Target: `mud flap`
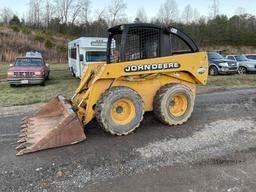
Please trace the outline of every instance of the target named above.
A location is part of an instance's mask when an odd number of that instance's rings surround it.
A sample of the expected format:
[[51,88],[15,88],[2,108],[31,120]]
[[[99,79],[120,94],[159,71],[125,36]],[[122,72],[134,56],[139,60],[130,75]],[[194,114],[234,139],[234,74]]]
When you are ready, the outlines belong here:
[[42,107],[40,111],[31,117],[24,119],[21,126],[21,131],[20,138],[18,142],[19,144],[17,148],[17,155],[23,155],[23,154],[51,148],[74,144],[82,141],[86,139],[82,123],[81,123],[76,114],[72,109],[72,105],[68,102],[66,98],[61,95],[49,101],[46,105]]

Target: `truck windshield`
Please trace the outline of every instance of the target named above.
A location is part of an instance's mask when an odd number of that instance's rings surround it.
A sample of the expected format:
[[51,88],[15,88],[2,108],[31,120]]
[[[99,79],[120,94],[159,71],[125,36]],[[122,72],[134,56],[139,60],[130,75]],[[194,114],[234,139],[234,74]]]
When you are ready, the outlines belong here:
[[208,55],[209,59],[213,59],[216,60],[220,59],[224,59],[223,56],[222,56],[219,54],[215,52],[209,52]]
[[238,55],[240,56],[235,56],[236,60],[239,61],[247,61],[248,59],[244,56],[246,55]]
[[44,64],[43,60],[39,58],[18,58],[20,59],[16,59],[15,66],[43,66]]
[[97,62],[106,61],[106,52],[102,51],[89,51],[91,52],[86,52],[86,61],[89,62]]

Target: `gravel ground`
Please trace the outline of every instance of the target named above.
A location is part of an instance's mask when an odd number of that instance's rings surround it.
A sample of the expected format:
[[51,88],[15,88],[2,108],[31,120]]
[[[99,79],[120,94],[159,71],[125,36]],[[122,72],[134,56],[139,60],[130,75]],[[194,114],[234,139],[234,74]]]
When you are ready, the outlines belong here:
[[[0,116],[0,143],[1,147],[0,166],[0,191],[132,191],[214,191],[226,191],[230,192],[241,191],[254,191],[255,187],[256,166],[256,112],[256,89],[248,89],[246,90],[237,90],[215,93],[203,94],[198,96],[193,115],[189,122],[181,126],[170,127],[161,124],[154,118],[152,113],[147,113],[141,125],[135,133],[125,137],[113,137],[99,129],[97,123],[93,122],[86,127],[87,140],[77,145],[44,151],[16,158],[14,148],[17,137],[14,133],[18,132],[17,124],[25,114],[11,117]],[[9,137],[5,136],[11,132],[14,134]]]

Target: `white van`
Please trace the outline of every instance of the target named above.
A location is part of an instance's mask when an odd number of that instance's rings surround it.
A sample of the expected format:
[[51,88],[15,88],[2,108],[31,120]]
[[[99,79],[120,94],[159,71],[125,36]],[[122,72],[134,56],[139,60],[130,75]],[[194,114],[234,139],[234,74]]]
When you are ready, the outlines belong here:
[[87,37],[82,37],[77,39],[76,39],[68,43],[68,62],[69,68],[73,75],[74,76],[78,78],[82,77],[83,70],[83,66],[87,64],[106,61],[107,38]]

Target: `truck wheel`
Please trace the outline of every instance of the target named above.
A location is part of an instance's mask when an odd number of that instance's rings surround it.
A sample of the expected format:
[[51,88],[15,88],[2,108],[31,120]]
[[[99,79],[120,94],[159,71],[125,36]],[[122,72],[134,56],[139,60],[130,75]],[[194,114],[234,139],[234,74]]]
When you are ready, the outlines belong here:
[[238,68],[238,74],[246,74],[248,72],[246,67],[241,66],[241,67]]
[[209,69],[209,75],[214,76],[218,75],[218,69],[214,66],[210,66]]
[[95,115],[98,122],[101,127],[105,129],[105,131],[109,132],[114,135],[126,135],[130,133],[136,129],[140,124],[143,118],[144,111],[144,107],[143,102],[140,96],[133,90],[127,87],[123,87],[113,87],[109,89],[102,94],[100,98],[97,102],[95,108]]
[[153,109],[155,116],[162,122],[169,125],[180,125],[187,121],[191,115],[193,111],[194,103],[194,97],[190,89],[184,85],[180,84],[169,84],[165,86],[164,86],[158,90],[158,91],[154,98]]
[[76,76],[72,67],[71,68],[71,72],[73,77],[77,77]]
[[39,85],[41,86],[45,86],[45,81],[44,81]]

